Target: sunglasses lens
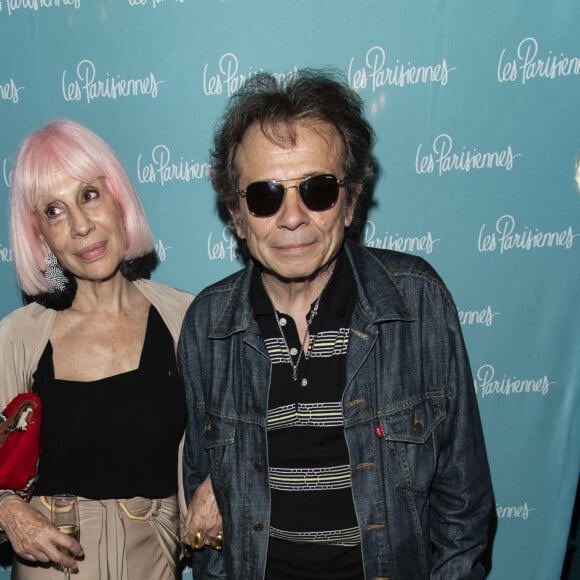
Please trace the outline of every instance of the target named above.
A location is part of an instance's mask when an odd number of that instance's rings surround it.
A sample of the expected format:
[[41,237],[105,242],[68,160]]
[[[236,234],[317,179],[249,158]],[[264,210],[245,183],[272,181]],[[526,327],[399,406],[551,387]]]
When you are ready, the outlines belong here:
[[283,185],[272,181],[270,182],[255,182],[248,185],[246,192],[246,201],[250,212],[254,215],[260,217],[265,217],[273,215],[277,212],[281,205],[285,193]]
[[[299,184],[299,191],[305,205],[312,211],[323,211],[333,207],[338,198],[339,190],[339,182],[335,176],[330,174],[312,176],[305,179]],[[249,212],[258,217],[267,217],[276,214],[282,203],[286,189],[282,183],[274,181],[261,181],[249,184],[246,189],[245,194]]]
[[337,178],[333,175],[318,175],[307,178],[300,185],[300,193],[305,204],[310,210],[317,211],[323,211],[332,207],[337,202],[339,191],[339,184]]

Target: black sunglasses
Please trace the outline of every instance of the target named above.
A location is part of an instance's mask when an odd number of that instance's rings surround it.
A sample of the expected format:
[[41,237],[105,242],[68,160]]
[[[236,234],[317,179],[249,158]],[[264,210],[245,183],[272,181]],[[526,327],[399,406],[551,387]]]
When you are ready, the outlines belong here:
[[283,185],[282,180],[260,181],[250,183],[244,191],[238,189],[237,193],[241,196],[245,196],[249,211],[256,217],[267,217],[276,214],[281,206],[286,190],[292,188],[298,188],[301,197],[307,208],[313,211],[324,211],[334,206],[338,198],[339,188],[345,185],[345,180],[339,180],[336,176],[329,174],[309,176],[296,185],[287,187]]

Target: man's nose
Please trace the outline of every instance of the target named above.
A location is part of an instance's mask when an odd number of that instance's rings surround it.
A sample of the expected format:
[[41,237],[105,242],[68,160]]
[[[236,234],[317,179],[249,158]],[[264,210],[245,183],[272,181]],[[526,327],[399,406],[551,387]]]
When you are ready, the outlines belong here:
[[299,184],[286,186],[284,196],[281,207],[277,214],[278,226],[290,229],[295,229],[301,225],[308,222],[309,218],[308,210],[303,201],[299,192]]

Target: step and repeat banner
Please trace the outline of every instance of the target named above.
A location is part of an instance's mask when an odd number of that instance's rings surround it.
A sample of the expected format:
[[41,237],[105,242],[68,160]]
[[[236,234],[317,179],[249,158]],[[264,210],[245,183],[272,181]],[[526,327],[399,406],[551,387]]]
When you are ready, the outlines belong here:
[[376,153],[382,172],[362,238],[365,245],[416,253],[431,262],[446,281],[456,301],[472,363],[474,384],[484,425],[495,490],[498,522],[490,579],[499,580],[559,580],[564,559],[580,465],[580,197],[574,178],[574,165],[580,150],[580,2],[576,0],[447,1],[367,0],[0,0],[0,316],[22,305],[15,280],[8,228],[8,198],[15,152],[27,133],[55,118],[71,118],[88,126],[110,143],[126,167],[142,199],[156,237],[160,264],[153,278],[194,292],[241,267],[236,258],[233,235],[218,218],[207,174],[212,131],[228,100],[246,79],[262,69],[290,79],[302,67],[338,68],[363,98],[378,138]]

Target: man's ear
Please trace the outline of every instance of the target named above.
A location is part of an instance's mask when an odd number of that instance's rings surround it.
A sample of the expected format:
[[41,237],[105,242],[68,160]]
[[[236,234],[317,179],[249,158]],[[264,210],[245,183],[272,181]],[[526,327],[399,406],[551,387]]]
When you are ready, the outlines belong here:
[[345,210],[345,227],[348,228],[352,223],[353,218],[355,209],[359,198],[362,192],[363,185],[361,180],[351,184],[351,195],[350,204],[346,205]]
[[246,233],[245,218],[240,207],[234,208],[232,206],[228,206],[228,211],[230,215],[232,223],[235,228],[238,238],[242,239],[246,239]]

